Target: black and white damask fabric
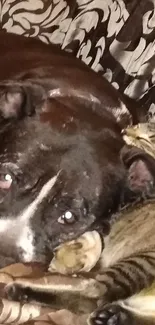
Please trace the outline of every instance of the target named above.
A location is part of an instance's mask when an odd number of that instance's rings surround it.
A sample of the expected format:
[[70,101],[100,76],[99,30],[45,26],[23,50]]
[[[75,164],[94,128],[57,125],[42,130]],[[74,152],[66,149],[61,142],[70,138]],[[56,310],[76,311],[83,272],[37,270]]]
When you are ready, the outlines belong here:
[[155,81],[155,0],[1,0],[1,17],[2,27],[8,31],[33,37],[39,37],[42,41],[55,43],[59,45],[64,49],[71,52],[82,60],[93,69],[103,75],[120,91],[135,99],[145,105],[155,114],[155,89],[154,85]]

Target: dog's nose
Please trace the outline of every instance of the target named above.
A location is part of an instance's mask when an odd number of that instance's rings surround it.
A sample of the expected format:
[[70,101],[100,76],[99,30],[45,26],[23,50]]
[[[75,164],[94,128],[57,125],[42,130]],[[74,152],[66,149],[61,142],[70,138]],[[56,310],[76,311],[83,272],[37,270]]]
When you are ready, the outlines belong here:
[[37,262],[32,262],[30,263],[24,263],[22,264],[26,267],[30,267],[33,272],[34,272],[35,276],[38,275],[39,275],[39,276],[48,271],[48,269],[47,265],[43,264],[45,263]]

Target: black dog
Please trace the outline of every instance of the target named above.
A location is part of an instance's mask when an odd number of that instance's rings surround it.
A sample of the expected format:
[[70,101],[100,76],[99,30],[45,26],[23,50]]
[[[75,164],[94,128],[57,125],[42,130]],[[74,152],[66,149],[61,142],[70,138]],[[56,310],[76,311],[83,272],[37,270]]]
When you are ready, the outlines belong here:
[[[0,65],[0,105],[1,122],[0,134],[1,138],[0,153],[0,267],[19,261],[27,263],[32,262],[40,262],[48,264],[52,257],[52,252],[54,248],[64,241],[75,238],[89,229],[98,229],[105,232],[104,223],[119,206],[127,177],[126,154],[121,156],[121,151],[125,144],[120,131],[128,124],[132,123],[132,116],[119,95],[108,82],[91,70],[78,60],[50,45],[46,45],[39,41],[10,34],[0,33],[0,46],[1,50]],[[148,171],[147,179],[153,187],[154,176]],[[134,119],[139,115],[135,110]],[[139,156],[139,151],[134,159]],[[148,170],[146,163],[144,167]]]

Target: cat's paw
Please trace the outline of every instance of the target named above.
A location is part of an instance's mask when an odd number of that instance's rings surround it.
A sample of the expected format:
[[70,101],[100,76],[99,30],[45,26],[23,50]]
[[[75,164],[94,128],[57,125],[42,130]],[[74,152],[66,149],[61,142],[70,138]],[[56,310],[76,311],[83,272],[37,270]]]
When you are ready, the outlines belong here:
[[132,323],[129,315],[127,311],[117,304],[109,304],[102,307],[93,313],[91,315],[88,323],[90,324],[88,325],[131,325]]
[[5,298],[12,301],[27,302],[28,302],[29,299],[28,288],[22,286],[22,285],[16,283],[12,283],[7,285],[6,284],[4,291],[5,289]]
[[50,273],[56,272],[64,275],[75,274],[82,272],[88,272],[95,266],[99,259],[103,248],[103,243],[100,234],[96,231],[90,231],[85,233],[76,239],[65,243],[59,246],[54,252],[54,257],[51,262],[48,269]]

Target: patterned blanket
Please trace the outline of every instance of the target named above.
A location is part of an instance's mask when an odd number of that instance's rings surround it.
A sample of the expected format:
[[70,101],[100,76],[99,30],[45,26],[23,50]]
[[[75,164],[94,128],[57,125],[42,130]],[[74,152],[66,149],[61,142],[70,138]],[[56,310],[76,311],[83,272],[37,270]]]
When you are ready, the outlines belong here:
[[155,93],[154,89],[155,71],[155,35],[155,0],[53,0],[0,0],[1,22],[1,27],[9,31],[27,36],[38,37],[45,42],[54,42],[67,51],[71,51],[76,56],[82,60],[93,69],[103,75],[121,92],[126,94],[130,97],[134,98],[149,109],[151,113],[155,114]]

